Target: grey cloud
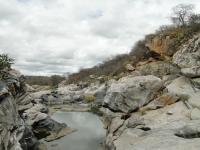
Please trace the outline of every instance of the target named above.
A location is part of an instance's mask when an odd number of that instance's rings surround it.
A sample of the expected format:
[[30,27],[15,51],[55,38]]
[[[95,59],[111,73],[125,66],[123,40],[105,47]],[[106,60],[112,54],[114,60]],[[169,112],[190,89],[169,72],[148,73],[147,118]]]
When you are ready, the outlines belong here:
[[200,0],[170,0],[166,1],[160,0],[91,0],[20,0],[0,0],[0,53],[8,53],[11,57],[15,58],[15,67],[23,72],[21,73],[30,74],[49,75],[57,73],[60,74],[67,72],[74,72],[81,68],[86,68],[97,64],[115,55],[129,52],[133,44],[138,40],[144,37],[144,35],[153,32],[161,25],[170,23],[169,18],[170,13],[173,6],[179,3],[194,3],[197,11],[200,10]]

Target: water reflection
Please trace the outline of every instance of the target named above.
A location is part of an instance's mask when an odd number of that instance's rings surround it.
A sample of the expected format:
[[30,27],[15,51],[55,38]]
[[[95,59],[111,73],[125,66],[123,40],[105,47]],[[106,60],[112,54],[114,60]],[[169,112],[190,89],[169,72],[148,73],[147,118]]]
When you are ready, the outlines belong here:
[[60,122],[64,122],[70,127],[78,129],[78,131],[64,137],[56,141],[50,142],[48,145],[48,150],[100,150],[101,148],[101,144],[103,140],[105,137],[105,131],[103,127],[102,123],[96,115],[86,112],[57,112],[51,117],[54,119]]

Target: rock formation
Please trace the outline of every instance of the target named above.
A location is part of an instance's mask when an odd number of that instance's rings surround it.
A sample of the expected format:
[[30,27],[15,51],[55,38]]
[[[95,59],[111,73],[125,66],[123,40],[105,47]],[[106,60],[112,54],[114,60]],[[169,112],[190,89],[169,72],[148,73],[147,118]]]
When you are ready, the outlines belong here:
[[69,128],[68,128],[66,124],[61,124],[51,119],[48,115],[48,108],[41,104],[28,93],[24,78],[18,71],[9,69],[0,70],[1,79],[0,84],[0,150],[39,150],[40,141],[39,143],[38,139],[42,138],[46,138],[48,141],[56,139],[61,137],[69,133],[75,131]]
[[[200,136],[199,131],[200,117],[200,101],[199,74],[200,59],[199,55],[200,51],[200,38],[199,33],[184,45],[173,55],[173,59],[164,66],[165,62],[155,62],[143,65],[139,67],[140,74],[151,75],[151,74],[160,77],[163,87],[159,92],[157,90],[151,91],[155,84],[150,82],[151,87],[146,88],[150,93],[157,92],[157,96],[152,99],[148,97],[146,103],[149,103],[146,106],[140,105],[139,110],[128,114],[124,118],[124,112],[113,113],[109,110],[103,109],[105,115],[111,119],[104,120],[108,131],[106,141],[105,140],[106,149],[111,150],[142,150],[146,149],[151,150],[180,150],[187,149],[198,150],[200,145]],[[132,101],[137,95],[143,92],[131,92],[133,95]],[[114,99],[113,96],[108,99],[112,99],[112,103],[116,103],[118,100]],[[129,84],[126,83],[128,90],[138,84],[132,84],[131,88],[129,88]],[[119,88],[120,85],[115,84],[114,88]],[[120,108],[124,105],[122,103],[116,108]],[[126,100],[124,100],[126,103],[127,99],[128,98],[124,97]],[[142,100],[146,99],[142,96]],[[134,106],[138,106],[136,102]],[[125,110],[129,110],[126,106]],[[159,83],[159,80],[154,82]],[[160,51],[156,51],[160,54]],[[161,54],[165,56],[165,53]],[[137,77],[141,78],[142,76]]]

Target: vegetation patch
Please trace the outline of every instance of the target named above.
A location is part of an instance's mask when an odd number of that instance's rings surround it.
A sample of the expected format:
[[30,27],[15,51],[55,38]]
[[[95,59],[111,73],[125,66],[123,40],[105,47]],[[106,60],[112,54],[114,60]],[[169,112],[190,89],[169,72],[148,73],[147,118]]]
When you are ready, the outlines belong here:
[[10,69],[12,64],[14,63],[14,59],[10,58],[7,54],[0,54],[0,69],[5,69],[6,68]]
[[83,98],[85,102],[90,103],[95,101],[96,99],[97,98],[93,95],[84,95],[84,97]]
[[26,76],[26,81],[29,85],[33,85],[48,86],[55,87],[61,82],[66,79],[65,78],[65,77],[58,75],[53,75],[49,77],[47,76]]

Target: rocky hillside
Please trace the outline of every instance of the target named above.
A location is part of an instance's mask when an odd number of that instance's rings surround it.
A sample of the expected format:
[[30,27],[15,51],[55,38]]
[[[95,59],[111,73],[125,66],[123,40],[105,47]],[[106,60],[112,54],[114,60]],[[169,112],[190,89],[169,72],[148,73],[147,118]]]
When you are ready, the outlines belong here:
[[107,130],[107,135],[105,141],[105,148],[108,150],[163,150],[198,150],[200,146],[200,65],[200,34],[198,33],[191,38],[183,43],[170,53],[166,52],[170,47],[169,43],[173,43],[174,39],[172,38],[160,36],[150,38],[146,45],[154,55],[150,55],[144,59],[137,62],[134,66],[130,64],[126,67],[128,71],[122,77],[109,79],[101,77],[89,76],[96,81],[91,83],[85,82],[80,82],[76,84],[60,84],[60,87],[53,91],[49,91],[39,92],[36,94],[44,103],[52,105],[60,105],[59,109],[65,109],[65,104],[71,106],[75,104],[86,104],[91,107],[91,111],[96,112],[102,116],[102,120]]
[[0,69],[0,76],[1,79],[0,84],[0,150],[34,150],[45,149],[44,145],[40,142],[38,140],[44,137],[46,141],[54,140],[63,136],[73,131],[73,129],[68,128],[66,124],[61,124],[51,119],[48,114],[48,108],[30,94],[30,89],[26,86],[24,76],[17,71],[12,69]]
[[[199,150],[200,134],[199,126],[200,124],[200,77],[199,71],[200,67],[200,34],[197,34],[186,43],[179,48],[176,53],[172,55],[172,60],[168,62],[162,61],[151,62],[141,66],[138,69],[140,75],[128,78],[126,77],[111,85],[107,92],[104,102],[110,107],[119,113],[111,113],[112,119],[106,120],[108,131],[106,142],[107,149],[126,150],[132,150],[130,149],[141,150],[145,149],[152,150],[179,150],[190,149],[195,150]],[[150,49],[156,52],[159,51],[156,49]],[[110,117],[109,113],[105,113]],[[125,112],[126,117],[123,116]]]

